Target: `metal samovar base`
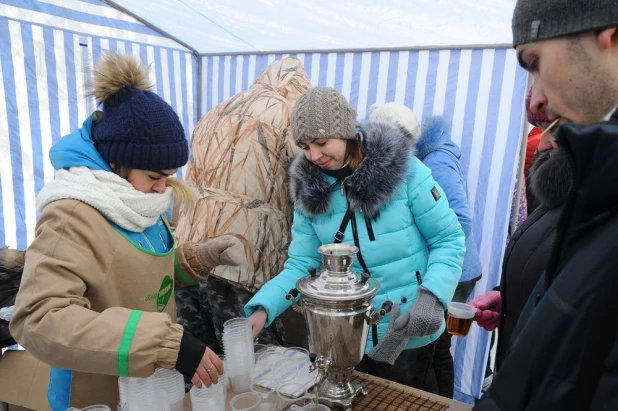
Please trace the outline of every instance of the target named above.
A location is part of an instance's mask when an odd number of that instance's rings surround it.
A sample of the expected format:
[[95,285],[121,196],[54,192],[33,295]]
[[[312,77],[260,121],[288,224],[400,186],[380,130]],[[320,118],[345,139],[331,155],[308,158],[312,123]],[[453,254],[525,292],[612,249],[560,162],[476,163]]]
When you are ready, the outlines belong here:
[[[350,383],[348,378],[351,374],[351,370],[345,370],[348,372],[343,372],[344,376],[340,374],[335,378],[336,382],[331,379],[327,379],[322,383],[318,389],[318,402],[326,405],[331,408],[335,406],[343,408],[344,411],[351,411],[354,399],[359,395],[365,396],[368,393],[358,384],[354,384]],[[329,370],[329,377],[333,378],[332,370]]]

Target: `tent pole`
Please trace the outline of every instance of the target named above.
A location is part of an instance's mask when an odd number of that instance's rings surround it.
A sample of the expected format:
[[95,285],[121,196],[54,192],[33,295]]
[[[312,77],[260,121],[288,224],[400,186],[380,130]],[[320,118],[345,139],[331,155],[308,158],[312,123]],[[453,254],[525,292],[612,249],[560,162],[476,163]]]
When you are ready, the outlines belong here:
[[202,77],[203,63],[202,65],[203,58],[199,55],[195,57],[198,59],[197,65],[197,69],[198,73],[197,74],[198,78],[197,79],[197,114],[196,125],[198,122],[202,115]]
[[137,15],[133,13],[127,9],[119,5],[115,2],[111,0],[100,0],[121,12],[126,14],[137,20],[151,29],[156,31],[162,35],[178,43],[192,52],[195,56],[199,58],[199,54],[198,51],[186,43],[182,41],[161,29],[148,21]]
[[428,46],[391,47],[377,48],[340,49],[318,49],[296,50],[281,50],[259,51],[233,52],[225,52],[225,51],[209,53],[201,53],[198,55],[202,57],[215,56],[225,56],[254,55],[283,54],[299,54],[322,53],[347,53],[352,52],[356,53],[371,52],[405,51],[448,50],[463,49],[467,50],[486,49],[513,49],[512,44],[492,44],[460,45]]

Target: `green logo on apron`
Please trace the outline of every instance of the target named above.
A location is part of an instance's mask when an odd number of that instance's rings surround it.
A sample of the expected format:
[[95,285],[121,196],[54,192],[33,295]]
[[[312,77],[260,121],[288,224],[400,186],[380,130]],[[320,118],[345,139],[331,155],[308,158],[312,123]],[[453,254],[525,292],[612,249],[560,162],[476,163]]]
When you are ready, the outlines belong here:
[[173,282],[172,278],[167,274],[163,279],[159,291],[157,295],[157,312],[163,312],[166,307],[173,292]]

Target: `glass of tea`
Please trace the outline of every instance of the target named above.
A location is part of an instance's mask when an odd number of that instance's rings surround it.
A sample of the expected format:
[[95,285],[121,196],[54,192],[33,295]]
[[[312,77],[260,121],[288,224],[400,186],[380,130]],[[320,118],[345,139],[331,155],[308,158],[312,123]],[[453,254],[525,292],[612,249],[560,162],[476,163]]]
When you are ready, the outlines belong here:
[[466,337],[473,321],[473,318],[477,310],[475,308],[464,303],[451,302],[448,306],[447,321],[447,332],[455,336],[462,337]]

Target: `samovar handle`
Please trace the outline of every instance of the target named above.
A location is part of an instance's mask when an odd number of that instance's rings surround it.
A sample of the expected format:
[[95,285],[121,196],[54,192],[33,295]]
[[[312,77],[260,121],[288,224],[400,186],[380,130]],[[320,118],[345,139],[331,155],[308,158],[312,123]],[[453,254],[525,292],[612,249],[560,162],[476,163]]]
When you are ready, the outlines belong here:
[[300,313],[303,313],[303,308],[298,302],[296,298],[298,297],[299,293],[299,292],[296,288],[292,288],[288,293],[285,298],[291,301],[293,310]]
[[388,312],[389,314],[392,309],[393,303],[389,300],[388,300],[384,302],[379,312],[382,319]]

